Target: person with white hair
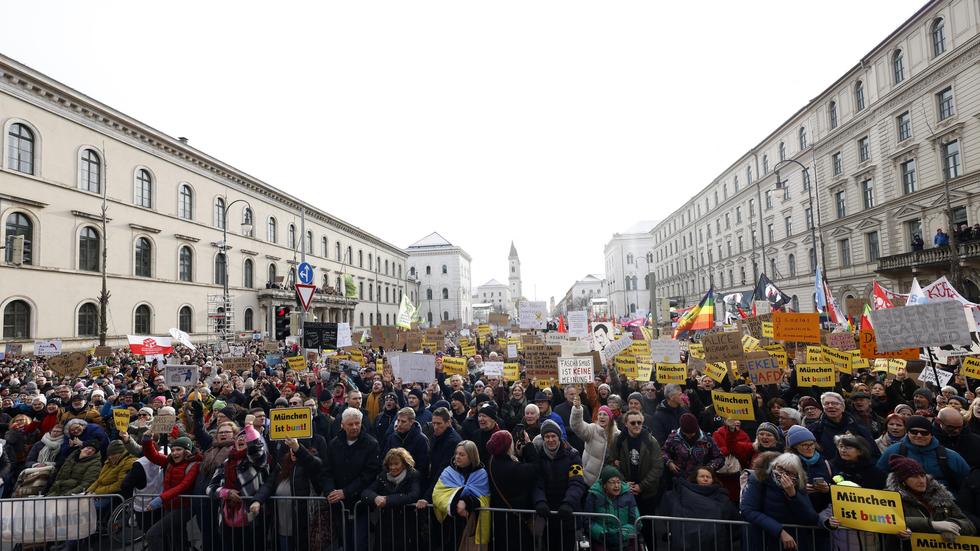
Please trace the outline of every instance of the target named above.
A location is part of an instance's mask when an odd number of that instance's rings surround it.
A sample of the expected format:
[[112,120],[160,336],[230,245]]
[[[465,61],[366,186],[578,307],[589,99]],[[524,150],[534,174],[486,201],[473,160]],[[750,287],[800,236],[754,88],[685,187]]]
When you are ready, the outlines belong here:
[[[341,432],[329,442],[326,462],[328,475],[326,478],[324,492],[329,503],[335,507],[331,518],[340,521],[345,517],[342,512],[341,504],[350,511],[361,498],[362,492],[371,485],[381,470],[378,442],[366,430],[362,430],[363,414],[357,407],[347,407],[340,416]],[[344,522],[345,541],[357,543],[351,548],[362,551],[367,549],[368,531],[367,515],[355,515],[354,522]]]
[[844,398],[838,393],[834,392],[824,392],[820,397],[823,413],[821,417],[809,427],[820,449],[824,450],[825,458],[831,461],[837,457],[836,436],[850,432],[865,439],[876,460],[880,455],[872,435],[868,428],[857,421],[852,414],[846,411]]
[[794,453],[764,452],[757,457],[741,497],[740,508],[743,518],[750,523],[746,549],[824,549],[815,543],[816,535],[822,535],[826,540],[826,534],[816,534],[809,531],[801,532],[784,528],[784,524],[797,524],[807,526],[817,526],[818,516],[806,492],[807,476],[800,458]]

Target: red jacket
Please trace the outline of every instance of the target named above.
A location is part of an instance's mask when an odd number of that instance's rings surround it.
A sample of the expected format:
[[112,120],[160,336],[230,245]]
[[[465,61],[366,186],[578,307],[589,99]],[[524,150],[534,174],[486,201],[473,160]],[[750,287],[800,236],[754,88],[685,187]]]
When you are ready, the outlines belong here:
[[734,455],[739,461],[743,469],[750,468],[753,451],[753,445],[747,433],[743,430],[739,429],[735,432],[730,431],[727,426],[724,425],[713,433],[712,437],[720,450],[723,456]]
[[183,494],[190,494],[194,486],[199,471],[201,456],[197,453],[187,462],[176,463],[168,456],[159,454],[152,439],[143,443],[143,453],[153,463],[164,468],[163,492],[160,496],[164,503],[164,509],[180,508],[189,506],[189,501],[176,499]]

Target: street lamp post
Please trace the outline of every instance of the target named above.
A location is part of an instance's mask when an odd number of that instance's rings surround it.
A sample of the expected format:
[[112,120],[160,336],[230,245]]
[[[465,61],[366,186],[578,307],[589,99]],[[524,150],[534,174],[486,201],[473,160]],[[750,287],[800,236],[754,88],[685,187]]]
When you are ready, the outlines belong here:
[[[810,216],[809,223],[811,235],[811,240],[815,249],[818,245],[817,236],[817,229],[816,206],[814,200],[813,189],[816,184],[816,174],[814,170],[814,176],[812,181],[807,186],[808,197],[810,206]],[[777,163],[775,172],[777,181],[776,185],[777,189],[784,189],[785,187],[779,176],[779,165],[785,163],[794,163],[802,169],[805,178],[809,172],[809,168],[798,161],[791,159],[786,159]],[[824,248],[824,244],[821,236],[819,242],[819,246],[821,263],[824,267],[824,277],[826,277],[826,268]]]
[[228,334],[229,286],[229,261],[227,253],[228,248],[227,239],[228,214],[232,206],[239,202],[243,202],[248,208],[249,216],[243,219],[242,228],[243,233],[248,234],[252,230],[253,224],[252,218],[254,214],[249,203],[243,199],[238,199],[226,205],[222,214],[222,225],[223,235],[221,251],[223,256],[224,265],[223,284],[223,299],[222,304],[223,308],[221,336],[223,340],[227,340]]

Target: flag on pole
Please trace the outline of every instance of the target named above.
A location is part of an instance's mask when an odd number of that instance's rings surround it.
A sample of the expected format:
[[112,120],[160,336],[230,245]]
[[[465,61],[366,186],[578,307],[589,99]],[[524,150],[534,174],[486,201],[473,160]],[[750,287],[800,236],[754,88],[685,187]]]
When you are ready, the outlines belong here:
[[825,313],[827,309],[826,297],[820,268],[818,265],[815,275],[815,301],[818,312]]
[[688,331],[705,330],[712,328],[714,324],[714,309],[713,286],[707,292],[696,307],[689,310],[679,319],[673,335],[675,339],[681,334]]
[[765,273],[762,272],[753,293],[753,311],[755,307],[754,301],[767,300],[775,308],[779,308],[792,301],[792,297],[781,291],[768,277]]
[[869,305],[865,304],[862,316],[860,322],[860,329],[863,330],[866,328],[871,328],[872,326],[870,319],[870,315],[872,310]]
[[400,305],[398,314],[396,320],[396,326],[405,329],[411,329],[412,320],[416,313],[416,310],[408,298],[407,294],[403,294]]
[[876,279],[873,283],[873,298],[874,310],[876,310],[894,307],[894,304],[886,292]]
[[825,281],[824,283],[825,293],[827,308],[827,312],[830,319],[833,323],[842,324],[848,323],[846,316],[840,308],[829,286]]
[[906,306],[928,303],[928,298],[923,291],[917,279],[918,278],[913,278],[913,282],[907,299]]

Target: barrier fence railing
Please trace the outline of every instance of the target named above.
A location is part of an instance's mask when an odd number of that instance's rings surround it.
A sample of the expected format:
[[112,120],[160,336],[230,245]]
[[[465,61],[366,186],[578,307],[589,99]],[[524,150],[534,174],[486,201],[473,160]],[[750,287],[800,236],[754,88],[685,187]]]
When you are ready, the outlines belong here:
[[88,549],[108,551],[112,546],[109,534],[109,519],[113,510],[124,502],[122,496],[114,494],[101,495],[62,496],[14,498],[0,500],[0,550],[43,546],[55,542],[65,543],[69,548],[75,547],[78,542],[86,541]]

